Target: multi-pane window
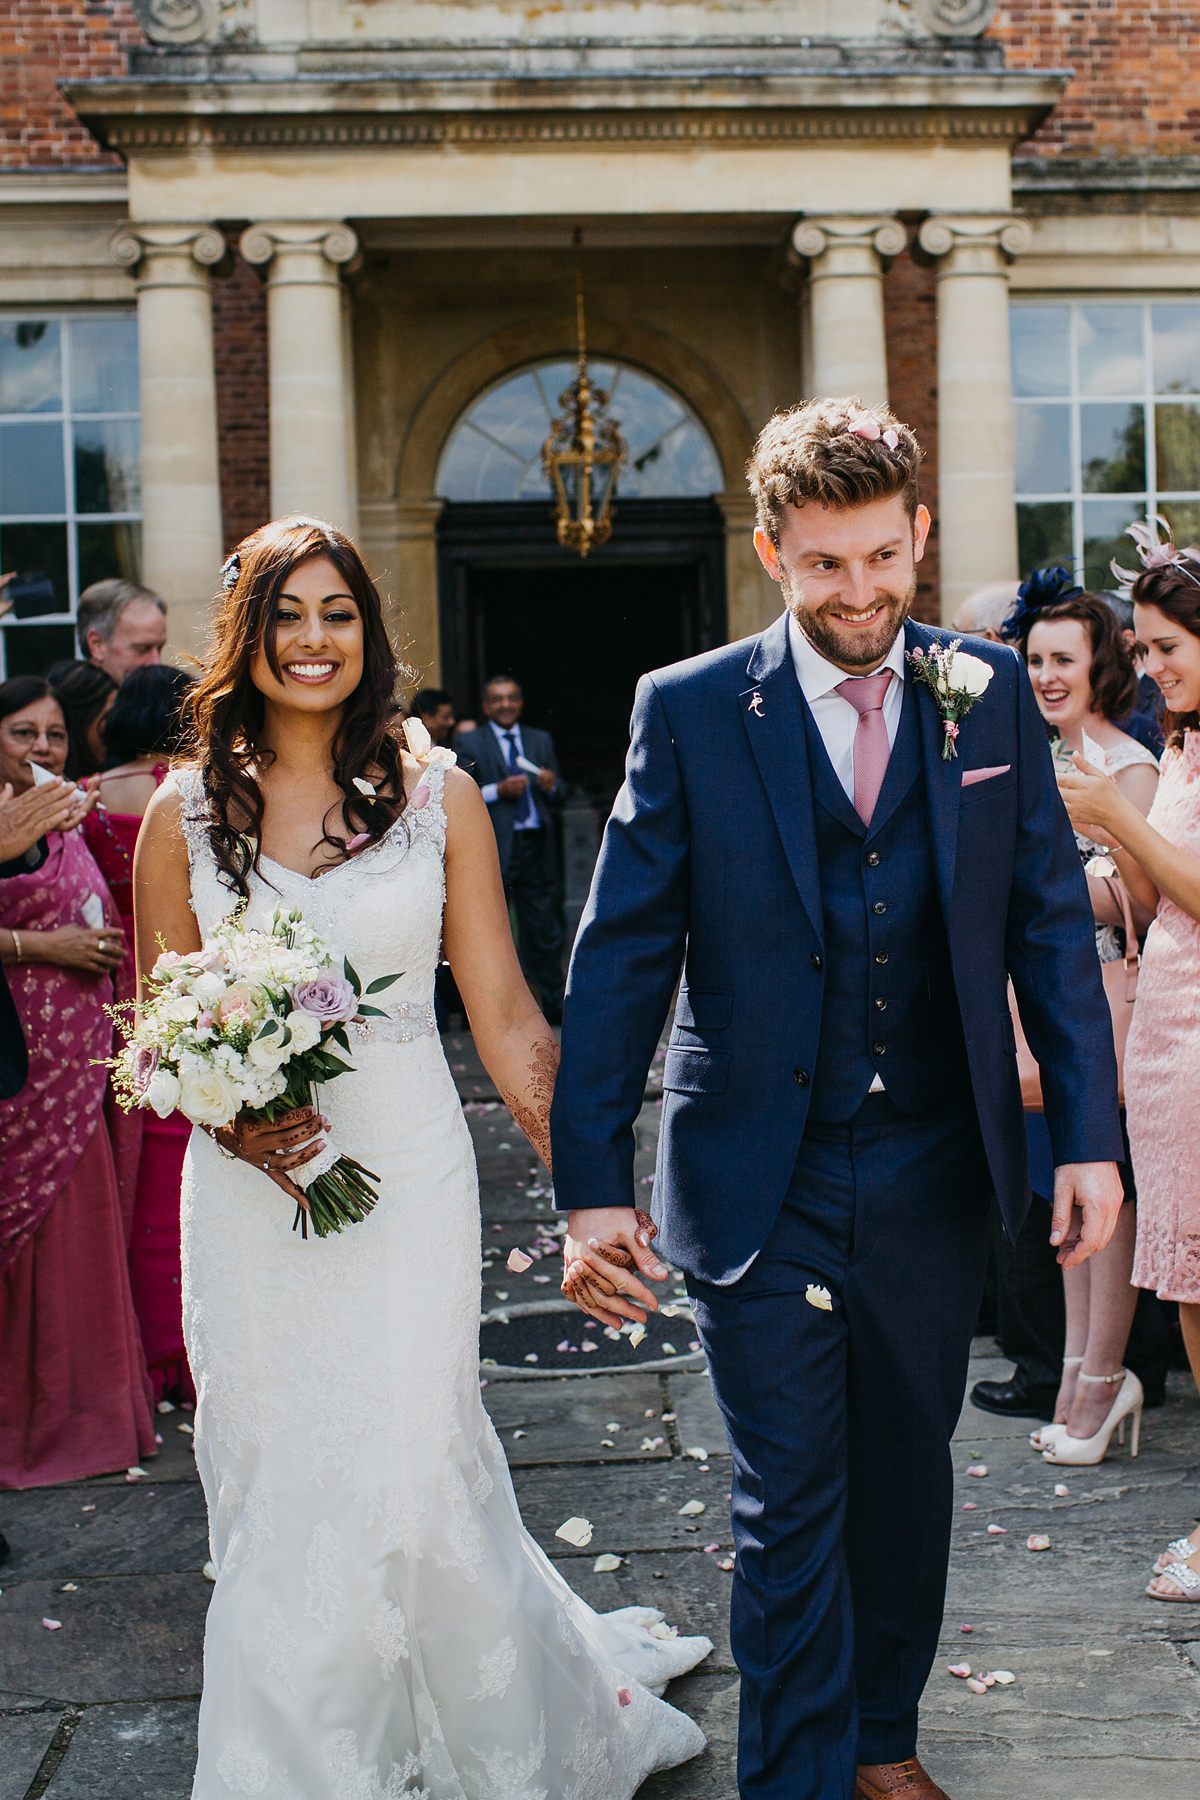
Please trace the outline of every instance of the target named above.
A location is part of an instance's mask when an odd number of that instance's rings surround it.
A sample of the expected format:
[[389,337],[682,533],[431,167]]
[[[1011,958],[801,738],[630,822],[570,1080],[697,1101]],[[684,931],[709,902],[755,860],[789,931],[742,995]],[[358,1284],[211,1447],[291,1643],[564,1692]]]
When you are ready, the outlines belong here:
[[0,315],[0,571],[16,573],[17,611],[28,614],[23,621],[9,611],[3,625],[8,674],[39,667],[54,654],[71,654],[71,618],[81,591],[96,580],[117,575],[138,579],[140,570],[139,420],[136,319],[126,313],[26,316]]
[[1122,299],[1071,303],[1013,302],[1011,315],[1018,534],[1021,572],[1060,562],[1091,588],[1112,588],[1111,558],[1137,568],[1136,552],[1123,530],[1131,521],[1158,511],[1170,521],[1179,545],[1200,541],[1200,302],[1192,300],[1130,301]]

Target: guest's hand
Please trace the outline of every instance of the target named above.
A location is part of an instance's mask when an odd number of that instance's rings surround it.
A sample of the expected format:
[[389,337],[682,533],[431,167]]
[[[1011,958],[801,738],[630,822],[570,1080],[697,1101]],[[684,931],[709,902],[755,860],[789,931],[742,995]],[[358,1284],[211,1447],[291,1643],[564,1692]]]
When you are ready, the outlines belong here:
[[107,973],[117,968],[126,957],[126,942],[120,926],[95,929],[71,924],[37,935],[37,954],[28,958],[94,974]]
[[1123,1184],[1116,1163],[1073,1163],[1056,1167],[1054,1177],[1054,1199],[1050,1243],[1058,1249],[1057,1261],[1065,1269],[1075,1267],[1106,1246],[1115,1228],[1124,1196]]
[[1118,846],[1122,843],[1121,828],[1130,815],[1142,816],[1120,792],[1113,778],[1088,764],[1081,754],[1076,753],[1073,758],[1074,768],[1065,770],[1058,775],[1058,786],[1073,827],[1098,842]]
[[637,1279],[636,1269],[653,1281],[664,1281],[669,1273],[650,1248],[655,1227],[633,1207],[572,1210],[563,1247],[564,1269],[561,1291],[586,1313],[619,1330],[625,1319],[644,1324],[646,1315],[639,1307],[657,1311],[658,1298]]
[[543,767],[539,771],[537,779],[539,788],[544,792],[550,792],[555,788],[557,779],[552,769]]
[[211,1134],[226,1151],[261,1171],[288,1196],[309,1210],[304,1191],[289,1178],[288,1172],[313,1159],[325,1146],[324,1134],[329,1128],[329,1120],[310,1105],[279,1115],[274,1124],[238,1118],[229,1126],[215,1129]]
[[54,782],[28,788],[14,799],[11,784],[6,784],[0,794],[0,863],[21,856],[51,830],[68,831],[80,822],[92,804],[74,785],[56,778]]
[[497,796],[502,799],[509,800],[517,800],[523,795],[528,786],[528,777],[524,774],[515,774],[507,777],[497,783]]

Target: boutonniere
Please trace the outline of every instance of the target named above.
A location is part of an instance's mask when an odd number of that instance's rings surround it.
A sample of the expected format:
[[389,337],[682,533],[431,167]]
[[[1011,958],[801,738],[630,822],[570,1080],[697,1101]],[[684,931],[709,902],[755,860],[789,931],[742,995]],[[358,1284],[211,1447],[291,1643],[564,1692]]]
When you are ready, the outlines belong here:
[[957,755],[955,741],[959,733],[959,722],[984,692],[995,671],[989,663],[960,649],[960,638],[946,644],[937,644],[928,651],[916,646],[908,655],[915,677],[931,690],[941,714],[945,733],[941,759],[947,760]]

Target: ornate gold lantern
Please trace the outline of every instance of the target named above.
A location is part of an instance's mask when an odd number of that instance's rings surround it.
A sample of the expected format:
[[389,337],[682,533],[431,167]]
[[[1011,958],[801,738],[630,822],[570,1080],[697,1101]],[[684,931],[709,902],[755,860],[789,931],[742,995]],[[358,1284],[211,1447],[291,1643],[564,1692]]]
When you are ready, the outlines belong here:
[[615,421],[606,416],[608,394],[592,386],[587,368],[581,247],[582,232],[573,234],[576,253],[576,313],[578,348],[578,376],[558,398],[563,412],[554,422],[542,449],[542,463],[554,488],[558,542],[585,557],[593,547],[603,544],[611,534],[613,515],[612,501],[618,476],[628,451]]

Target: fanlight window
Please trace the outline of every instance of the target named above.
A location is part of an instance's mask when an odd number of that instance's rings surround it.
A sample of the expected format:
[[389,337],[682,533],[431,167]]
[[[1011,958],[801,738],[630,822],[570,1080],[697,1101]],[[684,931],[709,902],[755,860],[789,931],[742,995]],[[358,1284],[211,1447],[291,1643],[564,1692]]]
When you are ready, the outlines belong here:
[[[559,398],[578,373],[575,361],[563,359],[535,366],[507,378],[478,398],[456,425],[444,450],[437,477],[437,495],[453,501],[551,500],[551,487],[541,463],[541,448],[556,417],[564,410]],[[618,498],[691,498],[711,495],[724,487],[720,463],[708,435],[693,414],[675,394],[645,374],[626,365],[589,360],[590,379],[609,397],[609,408],[630,450],[618,481]]]

